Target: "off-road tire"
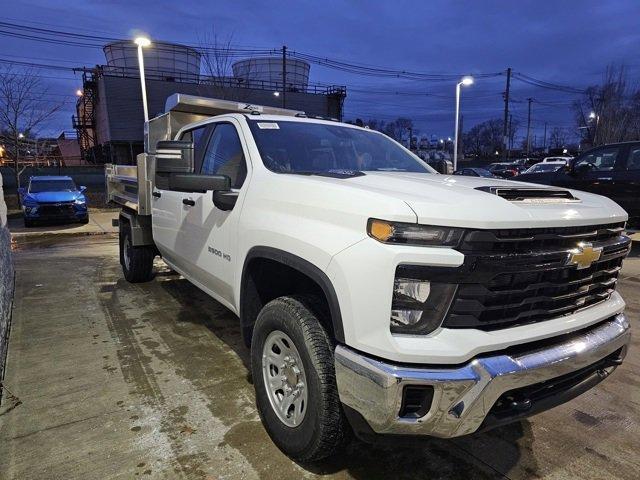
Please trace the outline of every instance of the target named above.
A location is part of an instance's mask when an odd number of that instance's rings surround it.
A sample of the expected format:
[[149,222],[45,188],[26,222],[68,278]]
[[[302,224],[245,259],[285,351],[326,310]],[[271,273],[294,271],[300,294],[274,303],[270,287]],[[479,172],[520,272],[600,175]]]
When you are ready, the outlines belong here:
[[131,236],[131,229],[128,223],[120,221],[119,239],[120,261],[125,279],[131,283],[138,283],[150,281],[153,277],[153,263],[156,253],[154,247],[150,246],[132,246]]
[[[263,423],[272,440],[283,452],[296,461],[305,462],[314,462],[330,456],[343,446],[349,437],[349,426],[342,410],[335,379],[334,362],[334,346],[330,336],[322,325],[321,317],[326,314],[322,303],[316,296],[302,296],[279,297],[263,307],[259,314],[253,331],[251,351],[252,374],[258,410]],[[304,369],[308,391],[305,416],[299,425],[290,427],[280,420],[270,402],[266,388],[263,373],[263,348],[269,334],[277,330],[282,331],[290,337],[300,355]]]

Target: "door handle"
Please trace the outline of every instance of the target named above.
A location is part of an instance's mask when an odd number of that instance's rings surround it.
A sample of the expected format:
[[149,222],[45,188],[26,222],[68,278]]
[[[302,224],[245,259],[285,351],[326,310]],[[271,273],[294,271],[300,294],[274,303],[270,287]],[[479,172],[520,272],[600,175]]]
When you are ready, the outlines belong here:
[[196,202],[194,200],[186,198],[184,198],[183,200],[182,198],[182,203],[185,205],[191,206],[195,206]]
[[161,193],[156,191],[153,191],[152,194],[152,196],[156,198],[160,198],[161,197]]

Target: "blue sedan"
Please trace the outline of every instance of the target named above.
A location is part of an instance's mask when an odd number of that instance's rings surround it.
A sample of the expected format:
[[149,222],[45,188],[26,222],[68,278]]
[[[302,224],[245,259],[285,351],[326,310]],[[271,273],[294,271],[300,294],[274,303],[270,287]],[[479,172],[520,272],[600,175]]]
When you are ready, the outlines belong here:
[[20,196],[23,209],[25,227],[32,227],[36,222],[49,221],[76,221],[87,224],[89,219],[86,198],[84,194],[86,187],[82,186],[77,188],[72,178],[67,176],[31,176],[28,187],[19,189]]

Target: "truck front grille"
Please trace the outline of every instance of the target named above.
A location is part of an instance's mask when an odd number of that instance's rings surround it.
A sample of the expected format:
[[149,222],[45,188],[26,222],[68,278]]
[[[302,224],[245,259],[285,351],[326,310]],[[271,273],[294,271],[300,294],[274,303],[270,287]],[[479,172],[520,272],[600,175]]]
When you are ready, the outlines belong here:
[[[477,328],[485,330],[508,327],[545,320],[569,314],[608,299],[614,290],[622,263],[630,248],[630,239],[622,235],[624,224],[560,228],[480,231],[469,232],[465,237],[461,250],[470,261],[472,274],[468,281],[460,283],[455,298],[443,325],[450,328]],[[588,242],[594,247],[603,249],[600,258],[587,268],[577,269],[575,265],[567,265],[569,250],[576,248],[580,242]]]
[[[458,268],[403,266],[398,267],[406,277],[431,279],[458,285],[456,293],[442,325],[448,328],[472,328],[484,330],[493,330],[542,321],[570,314],[608,299],[614,291],[623,260],[630,250],[631,240],[623,235],[624,223],[607,225],[559,228],[503,230],[479,230],[467,232],[459,249],[465,256],[464,264]],[[579,269],[576,265],[568,263],[570,251],[582,243],[597,249],[602,248],[600,258],[587,267]]]

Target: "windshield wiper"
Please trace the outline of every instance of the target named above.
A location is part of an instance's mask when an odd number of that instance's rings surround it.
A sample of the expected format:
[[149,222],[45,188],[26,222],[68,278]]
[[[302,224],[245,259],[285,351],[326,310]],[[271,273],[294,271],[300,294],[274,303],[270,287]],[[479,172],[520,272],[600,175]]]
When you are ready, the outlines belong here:
[[350,178],[357,177],[366,175],[361,171],[356,170],[338,169],[322,171],[305,171],[301,170],[285,172],[280,173],[303,175],[312,176],[320,176],[334,178]]

